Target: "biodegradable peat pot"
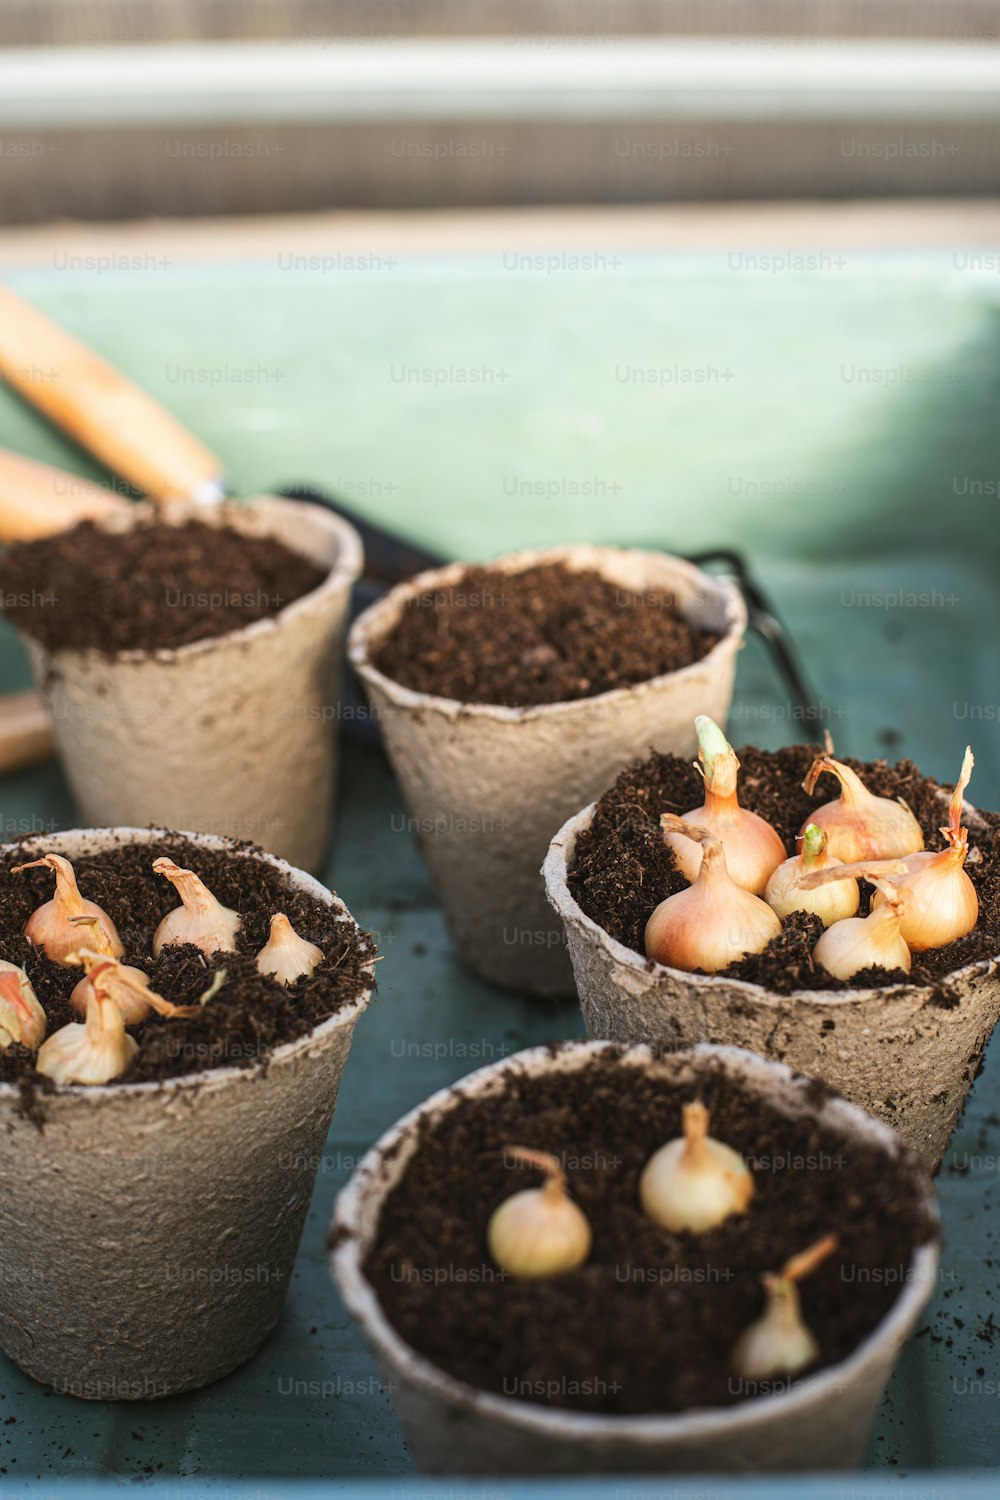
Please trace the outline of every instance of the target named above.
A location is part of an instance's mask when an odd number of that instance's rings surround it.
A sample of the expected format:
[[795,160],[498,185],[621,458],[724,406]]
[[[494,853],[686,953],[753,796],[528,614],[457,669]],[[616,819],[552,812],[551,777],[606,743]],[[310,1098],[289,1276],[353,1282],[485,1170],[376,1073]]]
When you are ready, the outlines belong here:
[[774,1057],[820,1079],[869,1112],[887,1121],[933,1171],[940,1163],[1000,1012],[1000,980],[995,959],[969,965],[948,978],[955,1005],[942,1005],[929,985],[909,984],[877,989],[808,990],[782,996],[743,980],[685,972],[650,961],[610,935],[581,909],[567,886],[577,841],[594,816],[593,803],[572,817],[554,837],[542,870],[549,901],[562,918],[588,1036],[595,1038],[680,1048],[703,1042],[730,1044]]
[[[419,1147],[425,1129],[465,1099],[494,1097],[527,1076],[580,1069],[609,1048],[607,1044],[581,1042],[523,1052],[472,1074],[455,1088],[435,1095],[393,1127],[367,1155],[338,1200],[331,1232],[332,1269],[347,1307],[359,1321],[385,1373],[406,1436],[419,1466],[424,1472],[457,1474],[522,1473],[730,1472],[844,1469],[859,1464],[873,1417],[897,1356],[934,1289],[939,1254],[936,1237],[915,1249],[897,1297],[884,1318],[847,1359],[794,1381],[791,1388],[726,1407],[665,1415],[616,1416],[559,1409],[480,1390],[434,1366],[401,1338],[386,1316],[363,1267],[377,1236],[383,1204]],[[890,1129],[830,1093],[817,1104],[814,1083],[788,1068],[737,1049],[703,1046],[655,1059],[648,1048],[630,1048],[625,1060],[648,1075],[651,1070],[673,1082],[694,1084],[710,1059],[721,1064],[726,1074],[783,1115],[816,1118],[840,1141],[865,1141],[884,1154],[885,1171],[916,1182],[931,1223],[938,1222],[931,1183]]]
[[689,666],[639,684],[581,700],[526,707],[465,703],[413,690],[385,676],[373,663],[379,647],[412,600],[456,586],[468,565],[459,563],[423,574],[393,590],[356,620],[349,637],[349,657],[371,698],[458,953],[472,970],[501,987],[541,996],[572,995],[573,981],[563,935],[547,906],[538,871],[550,838],[568,815],[600,791],[627,760],[650,747],[686,756],[695,750],[694,717],[704,712],[724,724],[731,700],[736,657],[747,624],[743,597],[729,580],[709,576],[682,560],[660,553],[577,545],[511,554],[490,564],[512,574],[545,563],[562,563],[574,571],[592,569],[630,593],[667,593],[690,622],[722,636],[705,657]]
[[[254,841],[300,868],[320,870],[328,844],[336,765],[335,717],[343,659],[343,639],[351,588],[364,563],[360,538],[349,524],[323,508],[267,497],[243,504],[156,508],[160,520],[196,520],[250,534],[271,536],[330,570],[321,585],[274,614],[236,631],[175,648],[107,654],[67,646],[53,653],[25,636],[34,675],[52,718],[56,741],[73,792],[87,823],[184,828]],[[145,503],[99,523],[110,535],[127,530],[155,512]]]
[[[206,1071],[157,1083],[94,1087],[64,1086],[43,1097],[44,1121],[26,1118],[18,1088],[0,1083],[5,1170],[0,1203],[0,1348],[29,1375],[66,1393],[89,1399],[152,1399],[204,1386],[244,1364],[272,1331],[282,1310],[355,1025],[371,999],[370,988],[314,1030],[251,1066]],[[118,829],[64,832],[18,846],[19,852],[58,852],[71,858],[122,843],[150,843],[165,830]],[[343,922],[358,930],[343,904],[314,878],[265,855],[300,890],[337,909]],[[183,835],[215,850],[224,842],[215,836]]]

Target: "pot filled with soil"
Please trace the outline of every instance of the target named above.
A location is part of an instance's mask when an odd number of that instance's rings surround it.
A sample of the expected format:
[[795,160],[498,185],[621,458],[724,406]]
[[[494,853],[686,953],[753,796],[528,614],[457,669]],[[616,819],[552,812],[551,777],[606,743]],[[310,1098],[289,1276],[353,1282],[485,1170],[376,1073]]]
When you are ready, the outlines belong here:
[[129,512],[10,548],[0,570],[5,613],[24,638],[36,679],[52,717],[56,740],[70,784],[86,820],[96,825],[156,823],[252,840],[301,868],[320,869],[327,849],[335,778],[335,725],[350,588],[363,566],[357,532],[332,512],[268,497],[245,505],[132,507]]
[[734,754],[713,726],[703,726],[699,766],[665,754],[631,764],[596,802],[571,818],[553,841],[543,871],[549,899],[563,918],[588,1034],[594,1037],[681,1047],[705,1040],[750,1048],[820,1078],[894,1127],[933,1169],[941,1160],[1000,1012],[1000,815],[978,811],[962,798],[974,763],[968,750],[956,789],[944,788],[911,763],[840,761],[804,745],[771,752],[748,747]]
[[356,621],[349,639],[349,658],[366,685],[459,955],[475,972],[498,985],[536,995],[572,995],[572,974],[561,929],[546,904],[538,870],[549,840],[566,816],[598,792],[639,744],[684,754],[693,748],[692,715],[703,711],[724,719],[730,703],[736,655],[746,626],[746,609],[735,586],[665,554],[580,545],[511,554],[484,568],[457,563],[398,586]]
[[422,1104],[376,1143],[339,1199],[331,1231],[332,1268],[348,1308],[360,1322],[388,1379],[405,1433],[421,1470],[443,1473],[729,1472],[837,1469],[857,1465],[894,1360],[935,1287],[938,1227],[931,1184],[918,1160],[887,1127],[793,1070],[739,1050],[706,1046],[672,1054],[579,1041],[534,1049],[484,1069]]
[[49,835],[0,849],[0,1115],[6,1162],[0,1204],[0,1348],[27,1373],[65,1393],[92,1399],[151,1399],[204,1386],[250,1359],[281,1313],[355,1024],[372,996],[374,948],[339,899],[314,879],[254,847],[209,836],[120,828]]

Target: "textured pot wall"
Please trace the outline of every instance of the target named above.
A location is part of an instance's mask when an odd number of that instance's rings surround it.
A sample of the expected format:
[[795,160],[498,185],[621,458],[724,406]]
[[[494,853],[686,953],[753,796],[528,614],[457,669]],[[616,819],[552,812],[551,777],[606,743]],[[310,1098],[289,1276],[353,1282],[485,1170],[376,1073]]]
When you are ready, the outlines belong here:
[[[322,586],[275,616],[219,638],[174,651],[122,654],[115,658],[69,649],[50,654],[34,642],[27,642],[35,677],[51,714],[57,742],[71,787],[86,820],[95,825],[154,823],[252,840],[299,867],[319,870],[328,845],[336,756],[335,725],[350,588],[362,565],[361,543],[353,529],[329,511],[264,497],[248,504],[196,509],[197,518],[276,538],[332,570]],[[109,531],[134,524],[128,516],[107,525]],[[192,512],[180,505],[170,512],[179,519]]]
[[1000,1012],[1000,978],[994,973],[961,973],[951,984],[956,1004],[944,1006],[929,988],[913,985],[887,990],[810,991],[781,997],[747,983],[691,975],[648,962],[612,938],[582,912],[567,888],[566,876],[580,832],[589,824],[593,810],[590,806],[564,826],[552,844],[543,872],[550,901],[563,918],[583,1016],[591,1038],[656,1043],[678,1048],[709,1041],[747,1048],[824,1080],[849,1099],[890,1124],[933,1170],[940,1163]]
[[857,1469],[861,1462],[874,1415],[903,1339],[838,1395],[835,1419],[830,1412],[830,1395],[808,1404],[801,1413],[782,1422],[767,1422],[721,1438],[679,1434],[664,1442],[640,1441],[627,1435],[554,1439],[550,1432],[515,1429],[459,1402],[446,1402],[401,1377],[399,1366],[382,1364],[386,1380],[400,1382],[394,1400],[404,1436],[423,1474],[505,1474],[672,1473],[775,1473]]
[[[854,1468],[860,1463],[875,1411],[899,1351],[934,1289],[938,1254],[936,1244],[917,1250],[899,1298],[884,1321],[848,1361],[797,1382],[792,1393],[758,1399],[720,1411],[656,1418],[591,1417],[486,1394],[444,1374],[410,1349],[387,1321],[361,1267],[376,1236],[383,1204],[417,1147],[421,1122],[448,1112],[456,1100],[450,1091],[428,1100],[377,1143],[339,1199],[331,1233],[333,1270],[350,1311],[358,1318],[381,1364],[414,1458],[423,1472],[446,1474],[777,1472]],[[636,1066],[679,1081],[695,1080],[708,1057],[721,1059],[730,1073],[788,1115],[815,1114],[808,1081],[787,1068],[734,1049],[702,1047],[653,1062],[646,1048],[635,1049]],[[842,1140],[865,1138],[884,1149],[885,1171],[906,1179],[918,1175],[931,1213],[936,1214],[931,1186],[916,1160],[885,1127],[838,1099],[827,1099],[818,1113]],[[514,1076],[582,1067],[600,1044],[568,1044],[554,1059],[546,1048],[527,1052],[474,1074],[460,1085],[463,1095],[490,1096]]]
[[553,918],[538,874],[549,840],[566,816],[605,788],[625,763],[651,748],[691,755],[695,747],[694,717],[703,712],[725,723],[731,699],[736,657],[747,621],[741,597],[727,580],[712,578],[678,559],[656,553],[575,546],[514,554],[493,564],[513,573],[541,562],[561,560],[574,569],[592,568],[630,592],[670,593],[693,622],[726,633],[707,658],[682,671],[581,702],[525,710],[465,704],[409,690],[375,670],[370,657],[414,597],[454,586],[464,571],[462,563],[426,574],[393,591],[356,621],[350,637],[350,656],[370,695],[457,950],[470,968],[497,985],[538,995],[573,994],[573,980],[560,923]]
[[[298,1042],[282,1048],[264,1065],[209,1073],[160,1085],[62,1089],[44,1099],[43,1129],[22,1115],[18,1091],[0,1085],[0,1127],[6,1166],[0,1205],[0,1348],[28,1374],[69,1394],[91,1399],[152,1399],[206,1385],[246,1362],[269,1334],[281,1313],[356,1021],[368,1002],[369,995]],[[59,835],[44,845],[71,854],[109,841],[104,833]],[[329,902],[340,903],[309,877],[293,872],[300,887]],[[140,842],[156,834],[124,830]]]

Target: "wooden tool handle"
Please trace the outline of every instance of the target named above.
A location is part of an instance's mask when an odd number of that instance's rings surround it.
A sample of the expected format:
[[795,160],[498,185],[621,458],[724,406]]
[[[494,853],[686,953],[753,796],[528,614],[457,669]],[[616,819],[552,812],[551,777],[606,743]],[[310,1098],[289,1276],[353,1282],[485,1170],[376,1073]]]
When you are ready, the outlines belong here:
[[0,697],[0,774],[20,769],[48,759],[56,752],[49,717],[40,697],[32,691]]
[[68,528],[85,518],[100,519],[127,509],[130,502],[123,497],[70,473],[0,449],[0,542],[5,543],[48,535]]
[[220,469],[217,459],[163,408],[76,339],[0,285],[0,375],[61,428],[98,457],[109,468],[155,500],[216,496]]

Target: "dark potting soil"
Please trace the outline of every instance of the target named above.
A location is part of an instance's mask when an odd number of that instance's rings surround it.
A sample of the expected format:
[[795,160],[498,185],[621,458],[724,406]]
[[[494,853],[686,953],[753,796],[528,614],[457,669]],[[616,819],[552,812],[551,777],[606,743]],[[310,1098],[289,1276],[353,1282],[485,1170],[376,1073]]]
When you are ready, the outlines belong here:
[[13,545],[0,565],[0,587],[4,611],[13,624],[52,651],[62,648],[94,649],[110,655],[121,651],[175,648],[242,628],[259,619],[273,615],[323,582],[326,570],[272,538],[244,536],[233,529],[192,521],[177,526],[156,521],[112,537],[89,521],[53,536]]
[[[126,844],[72,861],[82,895],[102,907],[115,924],[126,950],[121,961],[145,971],[154,992],[179,1005],[195,1004],[220,968],[226,970],[226,982],[193,1019],[163,1019],[154,1014],[130,1030],[140,1047],[129,1068],[115,1083],[158,1081],[217,1067],[248,1067],[281,1045],[299,1038],[357,998],[369,983],[361,967],[375,952],[370,937],[337,918],[337,911],[311,896],[288,888],[281,872],[263,861],[205,849],[178,837],[149,844]],[[10,873],[26,856],[15,853],[0,861],[0,957],[25,968],[47,1017],[49,1037],[63,1025],[82,1019],[69,1006],[69,995],[84,971],[52,962],[22,935],[30,913],[53,895],[54,877],[47,868]],[[219,900],[242,914],[237,952],[206,957],[193,945],[165,947],[155,960],[151,955],[152,937],[161,919],[180,904],[174,887],[150,868],[161,854],[196,872]],[[257,972],[254,957],[268,939],[270,915],[283,910],[298,933],[321,948],[326,956],[311,975],[287,988]],[[0,1052],[0,1082],[21,1084],[29,1107],[34,1096],[54,1086],[34,1069],[34,1054],[18,1044]],[[232,852],[253,847],[233,843]]]
[[373,656],[378,671],[412,689],[469,703],[526,706],[583,699],[648,680],[699,661],[717,642],[720,636],[691,626],[665,593],[636,593],[610,582],[593,570],[574,571],[556,562],[511,573],[487,567],[469,567],[450,588],[415,596]]
[[[866,1145],[846,1145],[811,1119],[790,1120],[726,1080],[710,1062],[697,1089],[711,1113],[711,1133],[744,1154],[757,1187],[747,1212],[700,1236],[669,1233],[644,1216],[638,1197],[639,1174],[653,1152],[681,1131],[681,1104],[697,1096],[694,1086],[665,1082],[611,1057],[571,1073],[512,1079],[501,1098],[466,1100],[421,1130],[418,1148],[385,1205],[366,1271],[391,1323],[409,1344],[440,1368],[480,1388],[554,1407],[629,1414],[724,1406],[787,1387],[787,1379],[760,1384],[739,1379],[728,1368],[733,1343],[764,1308],[760,1276],[832,1231],[841,1236],[838,1250],[801,1284],[803,1316],[822,1349],[815,1369],[843,1360],[874,1330],[897,1298],[915,1248],[934,1234],[912,1179]],[[594,1245],[584,1266],[558,1277],[526,1282],[498,1271],[485,1244],[489,1215],[511,1192],[540,1184],[538,1172],[504,1163],[503,1150],[515,1144],[556,1154],[565,1165],[570,1193],[590,1220]]]
[[[628,766],[598,802],[592,826],[579,837],[568,880],[570,891],[583,911],[615,938],[642,955],[645,923],[658,903],[686,886],[662,837],[659,819],[661,812],[685,813],[704,802],[704,785],[691,763],[670,755],[654,754],[650,759]],[[946,976],[967,964],[1000,954],[1000,814],[980,813],[968,822],[970,847],[980,851],[981,861],[967,860],[965,868],[976,887],[981,911],[976,928],[957,942],[913,956],[912,974],[875,968],[863,971],[848,982],[835,979],[813,963],[811,950],[823,928],[817,917],[797,913],[783,920],[781,932],[760,955],[748,956],[723,972],[784,995],[799,990],[831,990],[912,982],[932,984],[947,1002]],[[794,746],[773,753],[751,747],[740,749],[739,798],[743,806],[767,819],[783,839],[789,855],[796,852],[795,835],[812,810],[840,795],[834,776],[822,775],[812,797],[801,788],[815,751],[809,746]],[[940,797],[940,784],[906,760],[892,767],[883,761],[863,762],[844,757],[875,795],[904,799],[922,826],[927,848],[935,851],[944,847],[939,830],[947,821],[947,800]],[[871,888],[862,884],[862,916],[869,910]]]

